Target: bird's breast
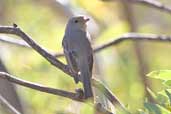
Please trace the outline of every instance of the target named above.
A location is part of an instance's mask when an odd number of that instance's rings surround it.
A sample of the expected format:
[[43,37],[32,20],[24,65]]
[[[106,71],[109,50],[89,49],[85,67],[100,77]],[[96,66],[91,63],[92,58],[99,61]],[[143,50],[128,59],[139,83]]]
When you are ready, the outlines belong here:
[[82,55],[87,54],[90,50],[91,52],[92,47],[91,49],[91,45],[86,31],[78,30],[69,30],[71,31],[67,31],[65,35],[65,37],[67,40],[69,48],[76,51]]

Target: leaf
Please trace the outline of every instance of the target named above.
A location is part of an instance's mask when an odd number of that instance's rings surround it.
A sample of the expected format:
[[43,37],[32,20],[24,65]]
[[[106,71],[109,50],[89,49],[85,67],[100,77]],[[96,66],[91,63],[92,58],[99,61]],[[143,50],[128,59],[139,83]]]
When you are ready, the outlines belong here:
[[163,91],[159,92],[158,92],[156,100],[159,104],[166,105],[164,104],[169,104],[167,95],[166,95],[164,91],[162,92]]
[[148,76],[156,79],[160,79],[166,81],[171,80],[171,70],[160,70],[156,71],[153,71],[146,75]]
[[167,90],[165,90],[165,92],[169,99],[170,103],[171,106],[171,93]]
[[144,103],[145,108],[147,108],[150,114],[171,114],[171,112],[164,107],[160,105],[156,104],[148,103]]
[[158,108],[156,104],[148,103],[144,103],[145,108],[147,108],[151,114],[153,112],[155,114],[162,114],[160,108],[159,110],[159,106]]
[[167,86],[171,87],[171,80],[166,80],[168,81],[164,81],[163,83],[166,87]]

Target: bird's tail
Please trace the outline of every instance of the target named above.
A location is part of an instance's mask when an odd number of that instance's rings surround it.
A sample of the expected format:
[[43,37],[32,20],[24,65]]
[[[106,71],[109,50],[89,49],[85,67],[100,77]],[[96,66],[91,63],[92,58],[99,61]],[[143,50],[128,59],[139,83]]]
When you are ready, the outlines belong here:
[[91,84],[91,75],[92,75],[89,70],[89,68],[87,64],[82,64],[80,69],[81,71],[81,76],[83,83],[84,92],[84,96],[86,99],[94,96],[93,95]]

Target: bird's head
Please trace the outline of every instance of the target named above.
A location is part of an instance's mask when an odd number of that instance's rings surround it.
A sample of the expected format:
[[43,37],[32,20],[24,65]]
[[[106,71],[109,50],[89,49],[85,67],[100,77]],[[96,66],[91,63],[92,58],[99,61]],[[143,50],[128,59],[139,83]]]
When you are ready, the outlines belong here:
[[84,16],[78,16],[70,18],[67,25],[67,29],[77,30],[81,30],[85,31],[87,27],[86,23],[87,23],[88,20],[89,22],[89,18],[85,18]]

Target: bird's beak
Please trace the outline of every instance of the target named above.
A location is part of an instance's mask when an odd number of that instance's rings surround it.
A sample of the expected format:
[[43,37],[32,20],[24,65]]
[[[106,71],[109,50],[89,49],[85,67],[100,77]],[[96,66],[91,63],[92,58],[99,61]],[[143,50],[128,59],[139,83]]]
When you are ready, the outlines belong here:
[[87,18],[84,18],[84,21],[85,23],[89,21],[91,19]]

